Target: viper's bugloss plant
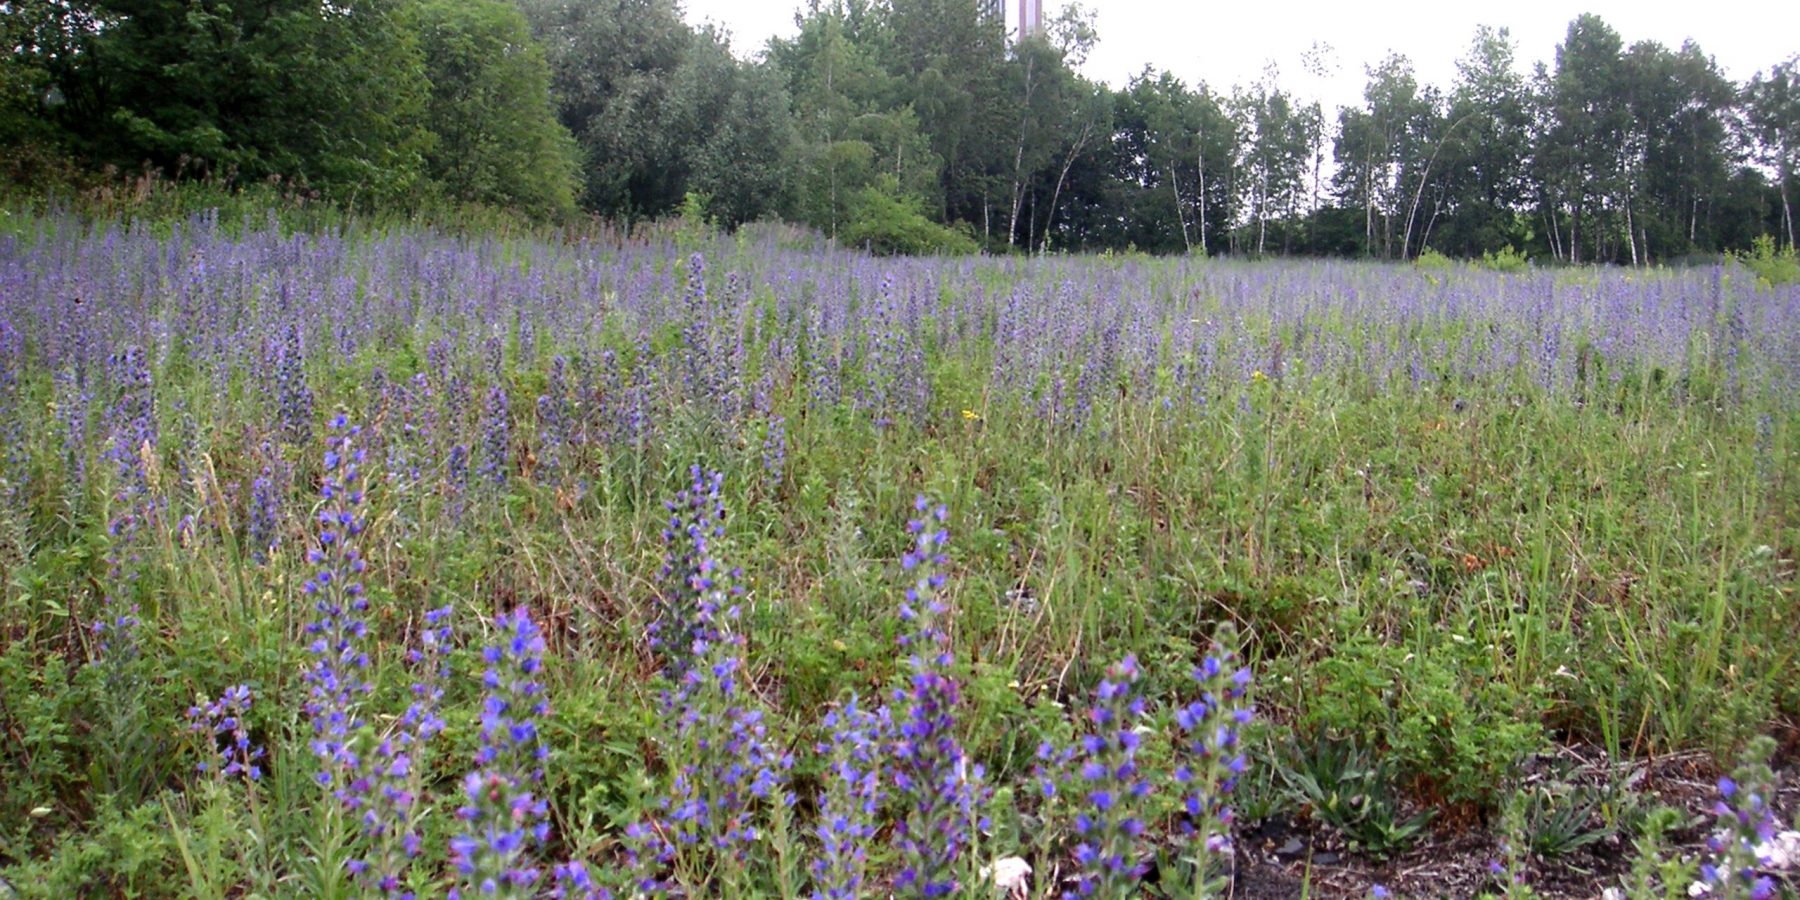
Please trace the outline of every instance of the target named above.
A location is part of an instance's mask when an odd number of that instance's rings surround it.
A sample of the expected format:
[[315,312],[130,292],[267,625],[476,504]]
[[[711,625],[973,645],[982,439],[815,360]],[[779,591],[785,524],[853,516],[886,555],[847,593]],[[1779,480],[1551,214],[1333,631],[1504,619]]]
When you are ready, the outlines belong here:
[[828,738],[815,749],[827,759],[827,767],[817,799],[818,819],[814,831],[819,841],[819,854],[812,866],[816,900],[851,900],[863,894],[868,874],[867,846],[876,834],[879,808],[884,794],[881,767],[879,736],[890,726],[880,716],[861,708],[854,693],[841,706],[827,713],[822,723]]
[[261,779],[264,748],[251,743],[246,717],[252,707],[253,695],[248,685],[239,684],[226,688],[216,700],[204,698],[186,711],[190,730],[206,740],[205,759],[197,765],[197,771],[221,783],[239,778],[254,782]]
[[549,838],[548,806],[541,791],[548,748],[539,735],[538,722],[549,712],[540,678],[545,641],[525,606],[495,617],[496,640],[484,649],[484,692],[476,766],[463,781],[465,803],[456,811],[463,830],[450,843],[451,857],[459,878],[451,897],[479,895],[531,896],[542,875],[535,856]]
[[1190,672],[1199,689],[1199,697],[1176,712],[1175,722],[1181,734],[1179,753],[1181,760],[1173,774],[1182,791],[1183,829],[1192,839],[1201,868],[1192,882],[1198,897],[1210,893],[1210,880],[1205,871],[1205,860],[1212,855],[1228,855],[1232,852],[1231,829],[1234,819],[1228,799],[1248,763],[1240,742],[1240,730],[1254,718],[1246,696],[1253,677],[1248,667],[1237,667],[1232,649],[1236,639],[1236,631],[1228,623],[1219,631],[1210,653]]
[[107,570],[100,612],[90,626],[94,640],[94,664],[100,673],[102,688],[99,699],[106,735],[102,743],[107,760],[103,770],[111,791],[127,790],[148,749],[144,697],[148,682],[143,655],[138,589],[147,544],[152,544],[162,502],[154,484],[157,435],[151,367],[142,349],[132,344],[109,358],[106,372],[117,393],[103,411],[107,438],[102,454],[114,464],[106,557]]
[[1699,896],[1734,899],[1768,900],[1778,895],[1775,880],[1758,870],[1770,861],[1762,857],[1781,828],[1770,803],[1775,793],[1775,776],[1769,765],[1775,749],[1774,740],[1760,735],[1746,747],[1742,761],[1732,776],[1721,776],[1717,785],[1719,797],[1712,808],[1718,817],[1718,828],[1706,843],[1710,858],[1700,866]]
[[947,508],[919,496],[913,505],[919,517],[907,523],[915,544],[903,555],[902,566],[914,578],[905,590],[899,613],[908,630],[900,639],[910,673],[904,686],[893,690],[892,728],[888,751],[894,798],[901,810],[895,827],[903,865],[893,885],[899,896],[946,897],[960,889],[958,870],[975,836],[976,814],[983,792],[983,769],[969,758],[956,735],[955,711],[960,701],[960,687],[952,673],[953,659],[943,621],[948,609],[939,597],[947,579]]
[[364,525],[364,450],[357,444],[362,431],[339,414],[331,422],[320,487],[323,502],[318,513],[314,546],[308,550],[307,561],[316,568],[301,588],[311,600],[316,618],[306,626],[312,662],[302,676],[309,689],[305,709],[312,732],[311,749],[318,762],[317,780],[355,813],[361,801],[350,791],[363,762],[356,742],[364,724],[359,714],[360,703],[372,688],[365,678],[370,659],[366,649],[368,602],[361,579],[367,565],[360,548]]
[[1144,806],[1151,788],[1138,763],[1145,712],[1144,700],[1134,690],[1140,673],[1135,655],[1129,655],[1110,668],[1097,690],[1088,717],[1092,732],[1080,738],[1079,764],[1070,783],[1074,796],[1069,799],[1080,811],[1074,819],[1074,832],[1080,838],[1074,852],[1081,869],[1075,892],[1080,897],[1134,897],[1146,867],[1138,852],[1145,827]]
[[700,651],[696,646],[702,625],[701,603],[725,584],[725,574],[713,552],[713,543],[725,535],[725,510],[720,494],[724,477],[718,472],[706,473],[697,464],[690,469],[691,484],[665,503],[670,518],[661,535],[666,548],[657,599],[657,616],[649,628],[651,648],[659,653],[670,679],[679,682]]
[[550,894],[551,900],[612,900],[612,892],[595,881],[583,862],[572,861],[556,867],[553,872],[554,886]]
[[443,691],[442,684],[450,672],[446,655],[450,645],[449,606],[427,612],[418,636],[418,645],[407,652],[417,678],[411,689],[413,701],[392,730],[376,745],[363,774],[351,784],[361,799],[360,829],[367,843],[368,856],[350,862],[351,869],[366,885],[390,897],[413,898],[409,885],[410,868],[422,850],[422,837],[418,827],[426,745],[445,728],[439,710]]
[[270,553],[279,543],[280,499],[274,474],[270,467],[265,466],[259,476],[252,481],[247,507],[245,539],[248,546],[250,558],[258,564],[267,563]]
[[669,867],[674,881],[729,897],[741,896],[748,887],[749,848],[758,840],[757,808],[762,802],[785,799],[782,787],[792,759],[777,752],[768,737],[764,717],[744,683],[744,638],[738,629],[740,592],[718,558],[715,540],[723,536],[724,510],[718,497],[723,476],[692,468],[693,484],[670,503],[671,521],[663,536],[669,542],[660,615],[652,640],[664,655],[661,721],[672,769],[666,793],[659,799],[653,821],[635,824],[629,831],[640,890],[659,890],[669,885],[654,870]]
[[764,486],[771,497],[778,494],[784,475],[787,452],[787,439],[785,421],[781,416],[773,416],[768,420],[766,433],[761,447],[761,459],[763,470]]
[[483,479],[497,485],[504,485],[510,473],[511,425],[509,397],[504,386],[497,383],[489,389],[481,420],[481,447],[483,452],[479,472]]
[[285,330],[279,343],[270,348],[268,364],[274,378],[273,390],[279,429],[284,441],[295,446],[304,446],[310,442],[313,419],[314,395],[307,382],[305,370],[306,363],[299,322],[290,322]]

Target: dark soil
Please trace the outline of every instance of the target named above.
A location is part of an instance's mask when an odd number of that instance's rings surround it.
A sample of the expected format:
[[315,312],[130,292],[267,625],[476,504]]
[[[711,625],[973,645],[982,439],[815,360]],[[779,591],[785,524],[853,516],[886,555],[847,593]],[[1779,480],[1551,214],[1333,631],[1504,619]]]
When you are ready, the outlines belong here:
[[[1366,898],[1376,883],[1406,898],[1469,898],[1498,895],[1502,878],[1489,870],[1490,862],[1499,858],[1499,838],[1491,829],[1496,823],[1436,829],[1416,847],[1389,860],[1375,859],[1350,851],[1330,827],[1304,821],[1282,820],[1257,823],[1239,833],[1233,898]],[[1614,765],[1589,747],[1558,752],[1557,778],[1598,787],[1618,778],[1648,807],[1660,804],[1688,811],[1690,825],[1668,838],[1683,855],[1698,855],[1712,823],[1719,769],[1706,754],[1684,754]],[[1558,859],[1531,859],[1526,880],[1538,895],[1549,898],[1598,898],[1607,887],[1620,886],[1632,863],[1634,834],[1614,834]],[[1782,786],[1775,806],[1783,822],[1792,823],[1800,806],[1800,767],[1790,739],[1776,762]]]

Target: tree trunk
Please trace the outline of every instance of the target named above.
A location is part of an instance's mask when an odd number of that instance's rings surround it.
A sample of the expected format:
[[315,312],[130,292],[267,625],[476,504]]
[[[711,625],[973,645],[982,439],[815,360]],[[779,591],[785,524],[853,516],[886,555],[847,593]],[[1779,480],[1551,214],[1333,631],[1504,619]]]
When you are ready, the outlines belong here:
[[1545,206],[1540,197],[1540,215],[1545,225],[1545,238],[1554,260],[1560,261],[1560,250],[1556,238],[1555,231],[1551,224],[1552,221]]
[[1624,206],[1625,210],[1626,226],[1630,254],[1631,264],[1635,269],[1639,264],[1639,258],[1635,228],[1632,213],[1632,206],[1628,195]]
[[[1227,180],[1226,194],[1233,202],[1233,210],[1237,199],[1235,183],[1236,166],[1234,160],[1228,159],[1227,172],[1226,170]],[[1238,250],[1239,231],[1235,226],[1234,220],[1228,228],[1228,251],[1235,256]],[[1235,220],[1235,211],[1231,216]]]
[[[1372,169],[1372,161],[1365,155],[1362,178],[1362,191],[1364,195],[1365,221],[1365,255],[1373,255],[1374,247],[1373,217],[1374,207]],[[1386,250],[1384,246],[1382,255],[1386,256]]]
[[[1016,246],[1017,226],[1023,200],[1024,189],[1023,178],[1023,152],[1026,141],[1031,112],[1031,103],[1035,84],[1034,77],[1034,56],[1026,56],[1025,89],[1015,153],[1013,176],[1013,196],[1011,216],[1009,224],[1008,247]],[[1029,250],[1030,242],[1028,234],[1026,245]]]
[[1267,190],[1266,176],[1257,183],[1255,200],[1258,228],[1258,235],[1256,247],[1256,253],[1259,257],[1264,254],[1266,245],[1267,199]]
[[1781,185],[1779,189],[1782,205],[1784,222],[1786,227],[1788,244],[1789,249],[1794,249],[1796,245],[1795,240],[1795,231],[1788,193],[1787,184],[1791,177],[1785,166],[1780,174]]
[[1016,148],[1012,195],[1011,213],[1009,222],[1008,247],[1016,246],[1017,226],[1023,200],[1024,187],[1020,171],[1022,167],[1022,156],[1024,140],[1023,132]]
[[1209,255],[1206,214],[1207,210],[1206,186],[1204,162],[1204,135],[1203,126],[1196,128],[1196,158],[1198,178],[1198,190],[1197,194],[1199,218],[1198,227],[1200,243],[1203,256]]
[[1060,193],[1069,172],[1092,132],[1092,122],[1085,124],[1080,135],[1067,156],[1056,180],[1044,227],[1043,238],[1040,244],[1040,255],[1047,253],[1050,233],[1058,207]]
[[1178,185],[1176,178],[1174,165],[1172,160],[1167,171],[1174,196],[1175,206],[1183,238],[1185,252],[1191,252],[1192,246]]
[[1432,213],[1424,228],[1421,243],[1421,248],[1429,246],[1429,237],[1442,210],[1442,199],[1440,195],[1434,202]]
[[1581,205],[1578,200],[1572,207],[1568,247],[1568,261],[1572,264],[1579,264],[1579,229],[1581,214]]

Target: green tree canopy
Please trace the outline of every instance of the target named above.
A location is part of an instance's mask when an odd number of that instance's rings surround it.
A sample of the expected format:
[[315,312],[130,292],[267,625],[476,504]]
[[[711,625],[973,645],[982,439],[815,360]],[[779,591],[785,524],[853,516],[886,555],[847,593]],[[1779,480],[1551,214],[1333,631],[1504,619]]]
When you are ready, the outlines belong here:
[[500,0],[426,0],[418,10],[420,39],[431,89],[427,120],[435,141],[427,155],[429,173],[455,198],[520,208],[533,216],[564,214],[574,210],[578,186],[575,144],[556,117],[549,95],[549,71],[519,9]]

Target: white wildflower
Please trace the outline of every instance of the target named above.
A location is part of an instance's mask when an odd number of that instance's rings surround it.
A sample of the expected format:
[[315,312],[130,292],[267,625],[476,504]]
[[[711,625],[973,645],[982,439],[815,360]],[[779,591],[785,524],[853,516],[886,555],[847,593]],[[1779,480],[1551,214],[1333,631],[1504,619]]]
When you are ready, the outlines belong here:
[[998,859],[990,866],[983,867],[980,874],[983,880],[991,879],[995,887],[1020,897],[1025,896],[1027,891],[1027,880],[1033,869],[1024,859],[1015,856]]
[[1800,831],[1787,830],[1756,846],[1755,851],[1756,857],[1766,868],[1783,871],[1800,867]]

